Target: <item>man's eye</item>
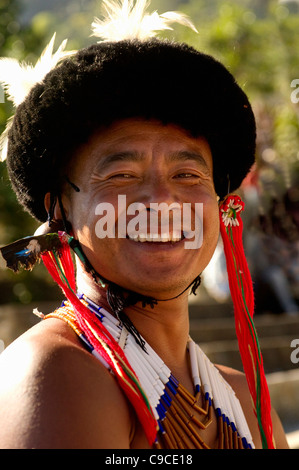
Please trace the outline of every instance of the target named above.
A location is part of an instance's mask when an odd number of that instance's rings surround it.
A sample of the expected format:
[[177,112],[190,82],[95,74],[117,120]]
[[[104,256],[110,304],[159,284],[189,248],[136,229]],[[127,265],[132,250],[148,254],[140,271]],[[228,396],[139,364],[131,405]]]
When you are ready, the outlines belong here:
[[133,175],[125,173],[121,173],[117,174],[110,176],[110,179],[114,179],[119,178],[126,179],[133,178]]
[[192,178],[196,178],[199,176],[192,173],[190,173],[184,172],[186,173],[181,173],[175,176],[177,178],[190,178],[194,177]]

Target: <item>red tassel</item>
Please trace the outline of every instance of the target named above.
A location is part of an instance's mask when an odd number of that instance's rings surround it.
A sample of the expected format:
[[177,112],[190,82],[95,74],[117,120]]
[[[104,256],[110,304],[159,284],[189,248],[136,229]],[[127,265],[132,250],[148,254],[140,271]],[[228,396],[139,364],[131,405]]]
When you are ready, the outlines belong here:
[[254,308],[254,294],[252,281],[244,251],[242,238],[243,228],[243,223],[241,217],[241,213],[244,209],[244,204],[240,197],[236,195],[229,195],[220,206],[220,227],[226,260],[229,284],[234,307],[236,331],[237,335],[240,353],[244,369],[253,403],[254,410],[257,417],[263,446],[265,448],[274,448],[270,396],[265,376],[262,356],[255,327],[253,322]]
[[42,256],[43,261],[51,276],[61,288],[73,307],[77,320],[79,326],[86,335],[94,348],[103,358],[109,365],[113,371],[121,387],[133,406],[143,427],[150,445],[153,445],[157,434],[157,423],[147,400],[141,389],[136,376],[125,356],[123,351],[108,331],[102,324],[78,298],[75,293],[76,286],[74,266],[69,246],[61,234],[62,247],[56,252],[45,252]]

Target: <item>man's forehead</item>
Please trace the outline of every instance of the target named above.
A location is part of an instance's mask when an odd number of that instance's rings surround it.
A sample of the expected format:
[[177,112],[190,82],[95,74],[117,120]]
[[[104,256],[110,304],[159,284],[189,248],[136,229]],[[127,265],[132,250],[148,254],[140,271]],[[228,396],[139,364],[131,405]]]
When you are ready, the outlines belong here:
[[161,148],[166,153],[169,160],[185,160],[194,158],[200,160],[201,156],[203,160],[212,159],[209,145],[205,138],[201,137],[193,137],[184,129],[173,124],[164,125],[157,121],[149,120],[129,119],[127,120],[119,121],[107,128],[98,130],[92,137],[89,142],[84,145],[83,152],[85,156],[89,156],[88,160],[97,160],[110,157],[110,162],[127,159],[136,160],[140,160],[149,148],[157,151]]
[[136,119],[131,118],[118,121],[115,122],[108,127],[99,129],[94,133],[93,138],[108,145],[110,143],[113,145],[120,144],[129,140],[143,141],[147,138],[153,137],[154,138],[158,138],[159,136],[167,138],[170,134],[180,138],[196,142],[197,138],[192,136],[189,131],[175,124],[170,123],[164,124],[157,120],[149,120],[136,118]]
[[[109,168],[118,164],[127,163],[142,163],[146,161],[148,156],[146,152],[140,152],[132,150],[133,151],[127,150],[129,151],[118,152],[114,152],[102,155],[99,155],[96,166],[99,171],[103,171]],[[209,170],[209,160],[199,151],[178,150],[176,151],[170,151],[164,154],[164,159],[165,163],[183,163],[189,161],[194,163],[202,169],[203,171],[208,172]]]

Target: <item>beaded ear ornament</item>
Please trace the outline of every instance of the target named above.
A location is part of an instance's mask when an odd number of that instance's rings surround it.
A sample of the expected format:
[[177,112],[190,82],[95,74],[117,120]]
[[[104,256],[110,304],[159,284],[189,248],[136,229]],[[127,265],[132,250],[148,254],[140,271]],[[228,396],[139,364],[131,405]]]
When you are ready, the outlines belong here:
[[261,351],[255,327],[253,322],[254,308],[254,294],[252,281],[244,251],[242,238],[243,228],[243,223],[241,214],[244,209],[244,203],[238,195],[228,195],[221,204],[219,209],[220,221],[220,227],[227,267],[229,285],[234,307],[235,324],[240,353],[252,400],[254,410],[257,418],[262,441],[264,448],[274,448],[271,414],[270,396],[265,376]]

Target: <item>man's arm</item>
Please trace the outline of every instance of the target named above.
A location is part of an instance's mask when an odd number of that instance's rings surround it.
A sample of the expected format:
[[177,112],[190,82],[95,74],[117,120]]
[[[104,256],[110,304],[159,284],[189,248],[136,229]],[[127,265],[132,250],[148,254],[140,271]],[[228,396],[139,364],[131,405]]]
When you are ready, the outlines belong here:
[[0,408],[1,412],[0,435],[0,448],[129,448],[129,439],[131,422],[128,403],[112,375],[103,367],[101,363],[78,345],[64,336],[56,333],[55,328],[44,328],[42,334],[29,333],[20,338],[0,355]]

